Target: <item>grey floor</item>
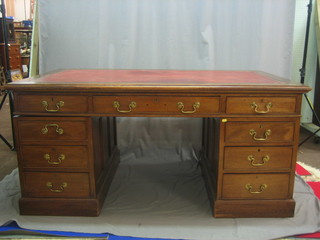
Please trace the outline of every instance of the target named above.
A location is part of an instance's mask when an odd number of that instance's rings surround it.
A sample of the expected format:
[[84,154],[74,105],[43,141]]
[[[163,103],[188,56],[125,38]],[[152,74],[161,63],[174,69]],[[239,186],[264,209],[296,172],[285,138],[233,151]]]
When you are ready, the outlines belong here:
[[[316,138],[312,137],[310,139],[299,147],[298,160],[306,164],[315,168],[320,169],[320,143],[316,144],[314,140]],[[11,171],[17,167],[16,152],[11,150],[0,138],[0,180],[2,180],[6,175],[11,173]],[[0,134],[8,140],[12,144],[13,140],[11,126],[10,110],[9,105],[7,100],[0,112]],[[311,134],[306,130],[301,128],[300,142],[307,138]],[[0,100],[2,97],[0,95]]]

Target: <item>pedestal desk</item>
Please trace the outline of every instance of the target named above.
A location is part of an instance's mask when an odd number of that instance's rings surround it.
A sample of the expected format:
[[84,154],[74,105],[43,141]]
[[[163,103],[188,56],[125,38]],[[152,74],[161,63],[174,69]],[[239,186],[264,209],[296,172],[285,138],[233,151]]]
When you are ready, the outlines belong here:
[[116,117],[154,117],[158,116],[171,117],[203,117],[203,135],[201,155],[201,166],[213,212],[213,217],[293,217],[295,206],[293,192],[300,123],[300,113],[302,94],[310,90],[307,86],[290,83],[278,78],[264,73],[247,71],[186,71],[164,70],[65,70],[34,79],[25,79],[8,84],[6,88],[14,93],[14,126],[22,195],[19,202],[20,214],[35,215],[68,215],[95,216],[99,214],[119,162],[119,151],[117,147]]

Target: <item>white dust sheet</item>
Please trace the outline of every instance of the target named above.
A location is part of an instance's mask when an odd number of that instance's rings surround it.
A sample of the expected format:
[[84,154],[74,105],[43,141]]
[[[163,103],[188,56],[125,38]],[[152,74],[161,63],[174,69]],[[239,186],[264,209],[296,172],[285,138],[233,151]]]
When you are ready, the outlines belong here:
[[295,182],[294,198],[296,202],[295,218],[282,218],[216,219],[212,217],[212,213],[198,163],[197,153],[201,144],[202,119],[154,118],[118,118],[118,143],[121,154],[121,161],[99,217],[71,217],[19,216],[18,201],[20,194],[18,173],[16,169],[0,183],[0,225],[9,221],[14,220],[23,228],[39,230],[51,230],[96,233],[110,233],[122,236],[185,239],[202,239],[206,240],[257,239],[261,240],[314,232],[320,230],[320,204],[310,188],[300,177],[296,177]]

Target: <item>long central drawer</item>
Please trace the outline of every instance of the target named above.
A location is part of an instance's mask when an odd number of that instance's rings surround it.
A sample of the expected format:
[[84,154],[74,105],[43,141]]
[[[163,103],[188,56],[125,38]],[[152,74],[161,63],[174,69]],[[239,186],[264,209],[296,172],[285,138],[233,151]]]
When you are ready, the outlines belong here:
[[183,115],[185,114],[189,115],[196,114],[211,114],[219,112],[219,97],[202,97],[184,96],[180,97],[158,96],[93,96],[93,109],[94,113],[110,113],[128,115],[132,114],[133,115],[139,113],[152,113],[156,114],[158,113]]

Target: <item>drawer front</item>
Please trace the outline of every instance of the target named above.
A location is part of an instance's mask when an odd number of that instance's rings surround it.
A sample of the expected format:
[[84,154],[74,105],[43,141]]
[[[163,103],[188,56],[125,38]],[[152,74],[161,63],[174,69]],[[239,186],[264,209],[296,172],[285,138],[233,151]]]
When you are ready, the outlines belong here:
[[37,120],[40,118],[34,118],[34,120],[18,120],[18,125],[17,123],[18,129],[19,137],[21,141],[30,141],[53,140],[87,140],[87,122],[83,120],[59,120],[58,118],[54,118],[47,120]]
[[289,171],[291,167],[292,157],[293,151],[292,147],[225,147],[224,156],[224,169],[227,170],[275,170],[285,170]]
[[266,114],[281,114],[296,113],[296,97],[292,96],[293,97],[228,97],[226,105],[226,113],[233,114],[257,114],[261,115]]
[[294,138],[295,122],[238,122],[227,122],[225,128],[225,143],[241,143],[245,144],[269,143],[293,142]]
[[289,198],[289,182],[290,174],[224,174],[223,177],[222,198],[225,199],[285,199]]
[[165,113],[181,115],[188,115],[206,113],[206,114],[215,113],[219,112],[219,97],[157,97],[123,96],[93,96],[93,108],[95,113],[131,114],[142,113],[152,113],[157,114]]
[[64,197],[77,198],[82,198],[89,197],[90,193],[89,182],[89,175],[86,173],[53,173],[23,172],[24,182],[24,187],[22,193],[23,197],[47,197],[60,198]]
[[54,169],[65,168],[86,168],[88,164],[88,150],[86,146],[42,146],[44,145],[37,146],[23,145],[21,148],[21,154],[23,157],[23,167],[30,168],[50,168]]
[[88,104],[86,96],[75,96],[53,95],[18,95],[16,98],[15,107],[16,111],[20,112],[24,112],[29,113],[27,112],[48,113],[54,114],[65,113],[84,113],[88,112]]

